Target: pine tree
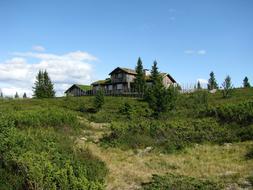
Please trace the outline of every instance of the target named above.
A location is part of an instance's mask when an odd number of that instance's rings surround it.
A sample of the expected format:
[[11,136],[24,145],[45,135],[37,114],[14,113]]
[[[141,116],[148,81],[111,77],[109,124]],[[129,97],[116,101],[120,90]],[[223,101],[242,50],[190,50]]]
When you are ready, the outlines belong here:
[[223,91],[223,97],[226,98],[230,96],[231,96],[232,91],[233,87],[231,81],[231,77],[228,75],[225,79],[223,83],[222,82],[223,89],[222,93]]
[[23,99],[26,99],[27,97],[26,93],[23,94]]
[[175,102],[177,93],[177,89],[172,86],[166,89],[163,84],[162,82],[162,78],[158,70],[157,63],[156,61],[155,61],[152,67],[151,74],[151,78],[153,82],[153,85],[148,90],[146,94],[145,98],[149,105],[149,106],[153,111],[153,113],[155,117],[159,117],[160,114],[167,111],[172,110],[175,106]]
[[137,74],[136,75],[136,76],[134,83],[135,81],[135,87],[139,95],[144,93],[146,85],[145,76],[145,74],[142,63],[141,59],[139,56],[137,63],[136,69],[135,69]]
[[210,79],[208,81],[208,90],[218,89],[218,85],[215,78],[215,77],[213,70],[210,74]]
[[244,88],[248,88],[252,86],[250,84],[248,78],[247,76],[246,76],[243,81],[243,86]]
[[0,90],[0,98],[3,98],[3,93],[1,89]]
[[55,97],[55,93],[54,89],[53,84],[49,76],[48,75],[47,71],[44,71],[43,75],[44,77],[44,86],[46,97],[49,98]]
[[33,96],[37,98],[51,98],[55,96],[55,92],[53,88],[53,85],[49,76],[48,75],[47,71],[42,71],[41,69],[36,77],[35,86],[34,88],[33,86],[34,91],[34,95]]
[[15,99],[19,98],[18,92],[16,92],[15,97]]
[[95,106],[96,111],[99,111],[102,107],[104,103],[104,94],[102,90],[98,90],[97,92],[93,103],[94,103],[94,108]]
[[197,89],[200,90],[202,89],[200,82],[198,80],[197,85]]
[[40,70],[37,76],[36,75],[35,87],[33,87],[34,91],[34,95],[33,96],[37,98],[44,98],[44,93],[43,95],[44,90],[43,88],[44,82],[43,75],[43,71]]

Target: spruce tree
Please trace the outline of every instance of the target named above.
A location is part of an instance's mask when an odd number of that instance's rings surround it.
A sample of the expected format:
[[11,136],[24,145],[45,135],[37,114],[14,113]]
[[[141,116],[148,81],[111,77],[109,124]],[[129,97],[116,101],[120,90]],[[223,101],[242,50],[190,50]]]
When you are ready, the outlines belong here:
[[55,97],[55,93],[54,89],[53,84],[46,70],[45,70],[43,74],[44,78],[44,84],[45,94],[47,98],[50,98]]
[[55,96],[55,92],[53,88],[53,85],[49,76],[47,72],[48,71],[43,71],[41,69],[36,77],[35,86],[33,87],[34,91],[34,95],[33,96],[37,98],[51,98]]
[[243,86],[244,88],[248,88],[252,86],[250,84],[248,78],[247,76],[246,76],[243,81]]
[[151,78],[153,82],[152,86],[148,90],[145,98],[148,103],[150,108],[153,110],[153,114],[155,117],[159,117],[161,113],[172,110],[175,106],[175,101],[177,96],[177,89],[172,86],[168,88],[165,88],[162,82],[162,78],[161,75],[158,70],[157,63],[156,61],[155,61],[152,67],[151,74]]
[[157,85],[162,86],[162,78],[160,72],[158,70],[157,63],[158,62],[154,61],[151,71],[151,79],[153,83],[153,85]]
[[104,94],[102,90],[98,90],[95,97],[93,104],[94,104],[94,109],[95,107],[96,111],[99,111],[102,107],[104,103]]
[[226,98],[230,96],[231,96],[232,91],[233,87],[231,81],[231,77],[228,75],[225,79],[223,83],[222,82],[223,89],[222,93],[223,91],[223,97]]
[[27,97],[26,93],[23,94],[23,99],[26,99]]
[[210,74],[210,79],[208,81],[208,90],[218,89],[218,85],[215,78],[215,77],[213,70]]
[[197,85],[197,89],[200,90],[202,89],[200,82],[198,80]]
[[15,99],[19,98],[18,92],[16,92],[15,97]]
[[137,66],[136,66],[135,70],[137,74],[136,75],[135,82],[134,80],[135,84],[135,87],[139,95],[143,94],[145,90],[146,84],[145,78],[145,74],[142,63],[141,58],[139,57],[137,62]]
[[3,98],[3,93],[0,88],[0,98]]

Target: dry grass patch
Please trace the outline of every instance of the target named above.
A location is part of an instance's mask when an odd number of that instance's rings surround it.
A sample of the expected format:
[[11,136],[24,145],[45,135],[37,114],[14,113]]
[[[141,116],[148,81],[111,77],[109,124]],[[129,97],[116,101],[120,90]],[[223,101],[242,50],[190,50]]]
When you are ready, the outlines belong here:
[[138,189],[141,187],[141,183],[150,181],[153,173],[161,175],[167,173],[172,173],[189,176],[200,178],[207,178],[227,184],[240,182],[250,175],[253,169],[253,161],[245,159],[244,155],[247,151],[249,146],[253,144],[252,142],[246,142],[244,143],[229,144],[224,146],[212,145],[198,145],[193,148],[189,148],[181,153],[170,155],[152,153],[148,153],[142,156],[139,156],[132,151],[125,151],[114,148],[109,148],[105,149],[97,146],[96,144],[90,143],[86,144],[91,151],[102,160],[105,162],[109,170],[109,173],[106,180],[107,189],[111,190],[122,189]]

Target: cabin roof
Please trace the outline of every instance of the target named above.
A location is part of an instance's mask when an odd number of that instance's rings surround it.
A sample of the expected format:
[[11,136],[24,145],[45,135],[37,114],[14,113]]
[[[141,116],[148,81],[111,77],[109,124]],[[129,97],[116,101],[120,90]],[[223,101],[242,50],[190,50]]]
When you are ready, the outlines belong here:
[[[176,83],[175,79],[169,74],[167,73],[160,73],[162,77],[168,76],[167,77],[174,83]],[[152,82],[151,75],[146,75],[145,77],[146,81],[150,82],[151,80]]]
[[70,88],[65,91],[65,93],[66,93],[75,87],[76,87],[84,91],[90,90],[93,88],[89,85],[85,85],[77,84],[73,84]]
[[95,86],[98,85],[108,84],[111,83],[111,79],[109,78],[108,78],[104,80],[99,80],[92,83],[91,85]]
[[127,68],[119,67],[115,68],[111,73],[108,74],[110,75],[115,72],[119,70],[121,70],[126,73],[130,74],[135,75],[137,74],[135,70]]

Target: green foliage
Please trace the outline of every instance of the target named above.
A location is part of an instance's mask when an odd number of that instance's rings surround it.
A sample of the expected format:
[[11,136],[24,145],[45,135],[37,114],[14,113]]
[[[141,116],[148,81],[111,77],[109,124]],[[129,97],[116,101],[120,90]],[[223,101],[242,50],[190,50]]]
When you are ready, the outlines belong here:
[[213,116],[219,118],[221,121],[226,122],[236,122],[247,125],[253,122],[253,101],[248,101],[236,104],[219,105],[221,106],[213,107],[208,109],[207,114],[209,116]]
[[26,93],[23,94],[23,99],[26,99],[27,97]]
[[36,77],[35,86],[33,87],[34,91],[34,95],[33,96],[37,98],[51,98],[55,96],[55,92],[53,87],[53,83],[52,83],[50,78],[47,72],[48,71],[41,71],[41,69]]
[[231,96],[233,88],[232,85],[231,81],[231,77],[229,76],[227,76],[224,81],[222,85],[223,87],[222,94],[223,92],[223,98],[226,98]]
[[134,114],[134,111],[132,105],[127,102],[125,102],[123,106],[119,109],[119,113],[120,113],[127,116],[128,119],[131,119],[133,114]]
[[229,126],[220,126],[214,119],[207,118],[203,119],[183,120],[182,119],[174,121],[166,122],[157,121],[147,122],[138,122],[138,124],[134,122],[122,123],[124,122],[118,122],[112,123],[111,129],[112,133],[108,136],[103,139],[103,143],[112,146],[116,147],[120,147],[124,149],[139,148],[144,148],[150,146],[155,147],[159,150],[166,153],[172,153],[180,150],[195,143],[216,143],[235,142],[239,140],[239,138],[235,130]]
[[78,126],[79,123],[78,123],[76,115],[69,111],[63,110],[65,109],[55,108],[48,108],[50,109],[30,110],[26,110],[14,111],[10,113],[6,113],[3,115],[8,115],[9,118],[14,122],[16,126],[21,126],[28,127],[26,126],[36,127],[43,126],[41,127],[46,127],[50,126],[55,127],[60,127],[69,126],[74,127]]
[[253,187],[253,173],[252,175],[248,177],[248,180]]
[[94,108],[98,111],[101,109],[104,104],[104,94],[102,90],[98,90],[100,91],[97,91],[94,101]]
[[179,95],[177,99],[176,106],[177,110],[183,111],[184,110],[187,112],[183,114],[185,115],[186,114],[193,117],[198,117],[200,113],[207,110],[209,105],[209,100],[208,91],[204,90],[198,90],[194,92],[186,95],[184,94]]
[[[249,159],[253,159],[253,147],[251,147],[246,155],[246,158]],[[253,177],[253,176],[252,175],[252,177]],[[253,182],[253,181],[252,180],[252,182]]]
[[19,96],[17,92],[16,93],[14,97],[17,99],[19,98]]
[[210,74],[210,77],[208,81],[208,88],[209,90],[218,89],[218,85],[215,78],[215,76],[213,70]]
[[159,71],[158,70],[157,63],[158,62],[154,61],[151,71],[151,79],[153,83],[153,85],[162,85],[161,82],[162,84],[162,79]]
[[173,87],[165,88],[162,82],[162,78],[158,70],[157,66],[157,62],[155,61],[152,67],[151,73],[151,77],[153,84],[150,88],[148,88],[145,96],[145,100],[148,102],[149,106],[153,111],[154,116],[156,117],[160,116],[161,113],[172,110],[175,106],[175,104],[177,96],[177,89]]
[[141,58],[138,58],[137,65],[135,69],[136,73],[137,73],[135,78],[134,83],[136,89],[139,94],[143,94],[145,90],[146,87],[145,74],[142,63]]
[[21,129],[15,128],[15,121],[7,116],[0,118],[0,169],[1,189],[88,189],[104,189],[103,183],[107,170],[103,162],[100,161],[87,150],[73,148],[74,140],[63,133],[57,132],[52,128],[43,128],[39,127],[35,128],[31,127],[26,127],[25,130]]
[[251,86],[249,82],[249,80],[247,76],[246,76],[243,81],[243,87],[246,88],[250,88]]
[[165,87],[158,85],[153,85],[152,87],[148,89],[147,93],[145,98],[149,105],[149,106],[153,111],[155,117],[161,116],[160,115],[161,113],[169,111],[174,109],[177,97],[177,91],[174,87],[170,87],[166,89]]
[[203,89],[202,88],[199,80],[197,83],[197,89],[199,90]]
[[186,176],[170,174],[167,174],[163,176],[153,175],[152,182],[142,184],[143,189],[146,190],[186,190],[184,189],[191,190],[219,190],[223,188],[223,186],[222,185],[212,181],[208,180],[199,179]]

